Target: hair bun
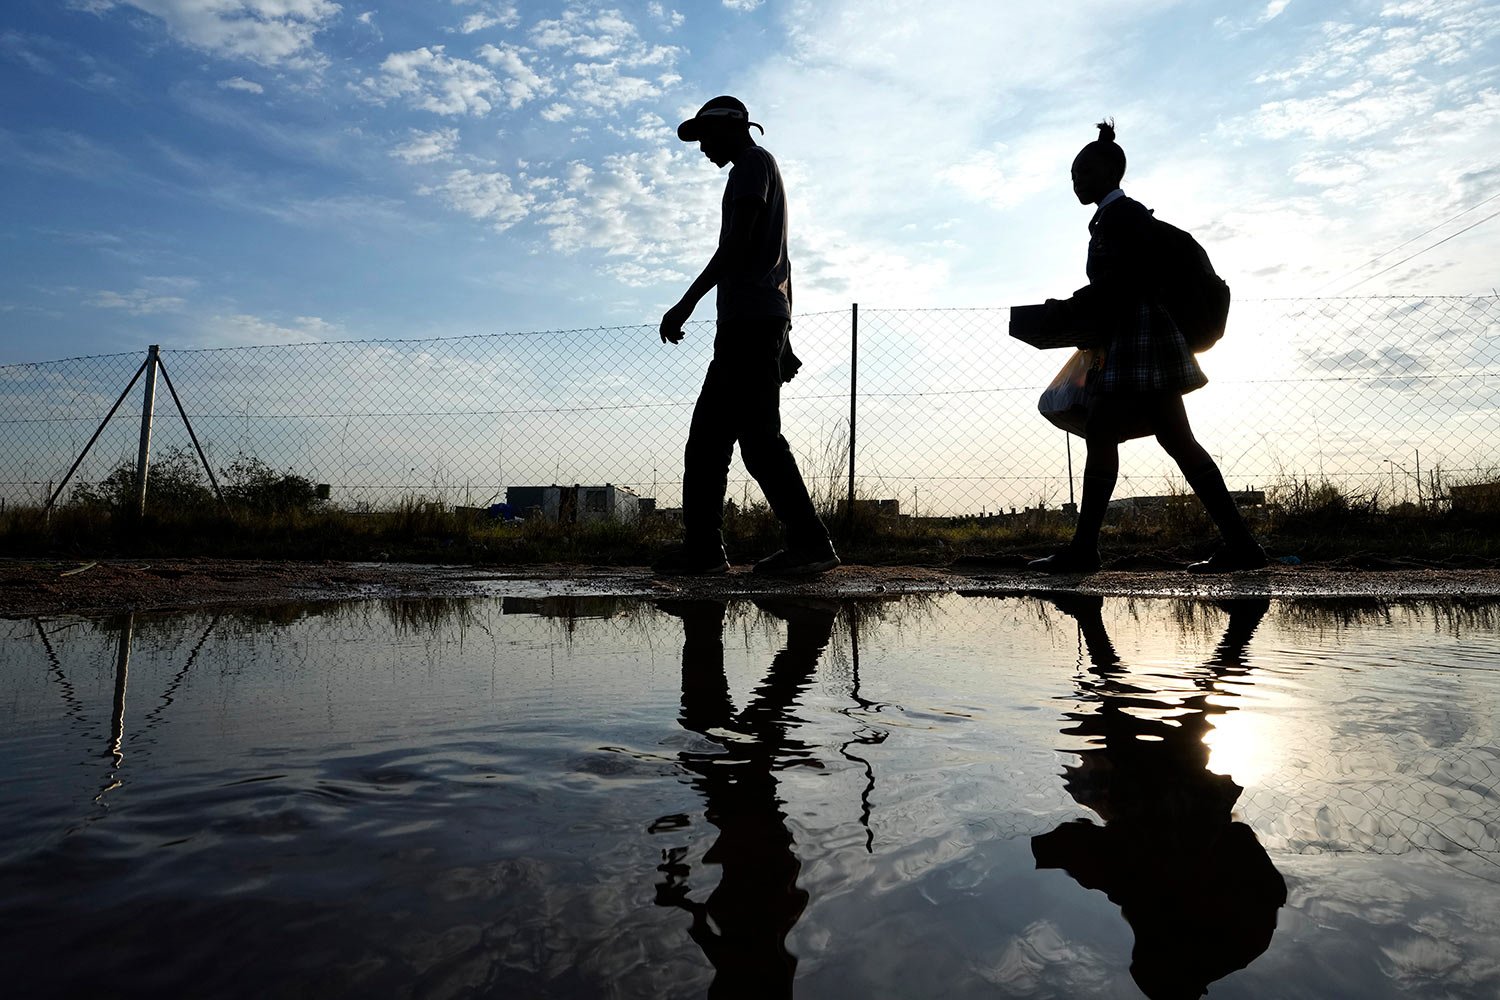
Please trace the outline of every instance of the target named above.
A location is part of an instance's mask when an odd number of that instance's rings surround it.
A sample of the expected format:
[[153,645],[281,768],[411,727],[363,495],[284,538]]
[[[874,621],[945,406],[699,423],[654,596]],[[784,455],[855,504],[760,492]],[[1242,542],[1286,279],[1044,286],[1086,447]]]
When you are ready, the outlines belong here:
[[1099,129],[1099,141],[1104,142],[1113,142],[1116,136],[1113,119],[1109,118],[1098,123],[1096,127]]

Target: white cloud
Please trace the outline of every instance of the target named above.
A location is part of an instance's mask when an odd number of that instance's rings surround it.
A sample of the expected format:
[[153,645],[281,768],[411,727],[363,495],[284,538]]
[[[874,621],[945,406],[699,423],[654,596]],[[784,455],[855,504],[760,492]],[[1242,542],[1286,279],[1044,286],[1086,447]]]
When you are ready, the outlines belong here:
[[357,30],[367,35],[377,42],[382,41],[384,36],[380,28],[375,22],[376,11],[363,11],[354,18],[354,22],[361,27]]
[[[316,68],[326,61],[314,46],[315,37],[342,8],[330,0],[123,0],[124,3],[159,18],[174,38],[186,44],[232,58],[242,58],[266,66],[286,65],[296,68]],[[118,4],[98,1],[90,8],[100,12]]]
[[[1135,65],[1138,47],[1122,42],[1174,0],[1094,0],[1042,8],[996,3],[979,14],[969,0],[927,0],[918,19],[898,0],[794,0],[780,17],[789,41],[722,87],[746,100],[753,118],[767,126],[763,143],[777,155],[788,184],[795,268],[800,268],[799,309],[847,291],[913,304],[924,291],[945,304],[985,304],[1028,293],[1007,288],[1053,280],[1064,289],[1077,286],[1077,255],[1053,247],[1075,239],[1066,221],[1076,206],[1067,187],[1067,167],[1102,108],[1126,117],[1118,83]],[[1012,240],[995,229],[998,211],[1007,212]],[[954,241],[943,249],[921,249],[937,240]],[[677,111],[690,114],[705,93]],[[980,214],[968,205],[976,200],[990,207]]]
[[752,11],[761,6],[764,0],[722,0],[723,6],[727,9],[742,13]]
[[0,52],[25,65],[34,72],[52,74],[57,71],[51,60],[31,46],[34,40],[14,31],[0,32]]
[[447,56],[442,45],[388,54],[381,64],[379,77],[366,77],[362,82],[363,91],[377,99],[405,97],[413,107],[445,115],[467,114],[485,115],[502,96],[500,81],[484,67],[472,62]]
[[91,138],[78,133],[51,129],[29,134],[13,133],[0,126],[0,161],[25,167],[43,173],[60,173],[76,177],[99,180],[128,176],[131,171],[131,163],[114,149],[101,145]]
[[279,345],[322,341],[340,336],[342,330],[336,325],[315,316],[297,316],[286,322],[279,322],[248,314],[213,315],[195,326],[197,333],[197,345],[202,347]]
[[569,101],[599,111],[660,98],[667,88],[681,80],[673,70],[680,51],[677,47],[653,44],[644,40],[635,25],[616,10],[592,11],[570,8],[559,18],[540,21],[531,30],[531,39],[538,49],[572,60],[566,85],[558,81]]
[[719,179],[679,152],[660,148],[607,155],[596,167],[577,161],[568,167],[554,196],[536,209],[536,221],[547,228],[552,247],[562,253],[597,252],[604,256],[604,270],[628,285],[649,285],[664,280],[679,280],[684,265],[701,267],[713,252],[717,236]]
[[546,107],[538,114],[545,120],[551,122],[559,122],[573,115],[573,108],[565,103],[557,102]]
[[[1246,236],[1268,243],[1268,234],[1277,233],[1293,290],[1341,291],[1375,270],[1357,266],[1380,250],[1395,246],[1493,191],[1493,185],[1474,186],[1461,179],[1493,162],[1493,136],[1500,123],[1500,98],[1481,53],[1500,35],[1500,27],[1482,3],[1457,1],[1386,4],[1375,17],[1359,23],[1327,22],[1289,55],[1284,65],[1259,72],[1252,80],[1273,95],[1246,114],[1224,120],[1220,131],[1235,138],[1243,156],[1256,160],[1242,187],[1248,201],[1261,201],[1263,210],[1237,223]],[[1440,254],[1420,259],[1360,287],[1361,293],[1399,286],[1421,274],[1423,286],[1433,288],[1439,272],[1483,274],[1472,262],[1486,255],[1473,240],[1467,240],[1469,263],[1455,266]],[[1318,190],[1313,198],[1302,198],[1302,190],[1277,190],[1277,175]],[[1371,203],[1383,206],[1378,214],[1360,210]]]
[[356,195],[338,195],[282,200],[266,199],[263,193],[252,191],[232,192],[224,196],[229,203],[246,210],[262,212],[289,224],[317,229],[337,227],[350,231],[376,229],[391,232],[409,232],[416,222],[401,202],[378,196]]
[[978,150],[950,166],[938,171],[938,178],[954,186],[970,199],[998,209],[1010,208],[1047,189],[1053,180],[1057,165],[1049,155],[1038,156],[1034,143],[1029,151],[1017,151],[1001,143],[988,148]]
[[1268,22],[1280,16],[1290,4],[1290,0],[1270,0],[1263,11],[1260,18],[1262,23]]
[[800,312],[842,307],[852,297],[876,293],[882,307],[915,307],[933,305],[933,297],[946,287],[951,280],[950,255],[922,253],[907,245],[894,245],[878,237],[811,225],[794,232],[791,254]]
[[1263,27],[1280,17],[1290,4],[1291,0],[1270,0],[1258,14],[1240,18],[1228,16],[1220,16],[1214,21],[1215,26],[1223,30],[1228,37],[1234,38]]
[[1317,95],[1267,102],[1258,109],[1251,122],[1253,129],[1264,138],[1275,139],[1302,136],[1319,141],[1367,140],[1374,136],[1396,129],[1435,110],[1439,96],[1431,86],[1392,84],[1378,87],[1370,79],[1362,79],[1344,88]]
[[496,16],[480,13],[469,15],[461,24],[458,30],[464,34],[470,34],[501,25],[501,20]]
[[264,87],[260,84],[237,76],[219,81],[218,86],[223,89],[235,90],[255,94],[260,94],[264,92]]
[[464,19],[458,30],[464,34],[470,34],[496,27],[513,28],[521,21],[515,6],[508,4],[499,6],[491,6],[481,11],[471,14]]
[[677,10],[668,10],[659,2],[652,2],[647,4],[647,11],[650,16],[661,24],[664,30],[671,31],[681,26],[685,21],[685,16]]
[[1365,163],[1351,157],[1334,154],[1304,157],[1295,164],[1290,175],[1297,183],[1323,187],[1336,187],[1356,184],[1369,175],[1369,168]]
[[507,97],[510,108],[514,109],[531,100],[552,93],[554,88],[550,82],[531,68],[522,57],[522,50],[515,46],[507,44],[499,46],[487,44],[480,48],[478,54],[487,62],[505,74],[502,87]]
[[615,129],[616,133],[627,136],[631,139],[651,145],[658,145],[674,135],[674,130],[663,118],[652,112],[642,112],[631,126]]
[[478,52],[485,61],[502,70],[505,76],[498,76],[480,63],[449,56],[442,45],[389,54],[381,64],[379,77],[366,77],[361,84],[362,92],[378,101],[398,97],[406,99],[413,107],[444,115],[487,115],[497,104],[515,109],[535,98],[552,92],[552,85],[528,66],[514,46],[499,47],[486,44]]
[[605,63],[582,63],[574,67],[574,78],[570,85],[568,96],[572,99],[595,108],[615,108],[656,98],[662,94],[662,85],[657,81],[644,77],[623,74],[618,63]]
[[528,216],[533,200],[531,194],[515,191],[507,174],[492,172],[475,172],[464,168],[451,172],[441,186],[421,188],[422,195],[439,195],[450,207],[471,217],[489,223],[496,231],[504,231]]
[[102,290],[93,294],[88,301],[90,305],[101,308],[122,310],[134,315],[150,315],[181,310],[186,304],[186,300],[178,296],[160,294],[144,288],[137,288],[123,294],[108,290]]
[[181,275],[148,275],[141,278],[141,286],[154,291],[169,290],[183,292],[194,290],[199,287],[200,281],[194,277]]
[[409,140],[391,151],[392,156],[410,164],[431,162],[450,159],[459,139],[459,130],[455,128],[441,128],[432,131],[411,130]]
[[8,58],[24,65],[31,71],[63,79],[73,85],[89,90],[118,94],[120,89],[117,70],[107,61],[80,47],[54,37],[28,34],[12,30],[0,31],[0,57]]
[[[1013,112],[1018,88],[1040,87],[1053,94],[1070,80],[1094,80],[1131,51],[1121,46],[1121,37],[1150,15],[1178,5],[1179,0],[1091,0],[1049,5],[997,4],[984,9],[983,30],[976,30],[976,5],[968,0],[924,0],[921,18],[912,18],[908,0],[797,0],[787,17],[791,64],[807,72],[825,67],[838,70],[845,83],[832,89],[834,98],[864,91],[860,105],[873,103],[891,89],[909,96],[903,103],[922,102],[930,118],[936,111],[960,114],[964,120],[982,119],[997,112]],[[824,94],[809,92],[804,95],[825,104]]]

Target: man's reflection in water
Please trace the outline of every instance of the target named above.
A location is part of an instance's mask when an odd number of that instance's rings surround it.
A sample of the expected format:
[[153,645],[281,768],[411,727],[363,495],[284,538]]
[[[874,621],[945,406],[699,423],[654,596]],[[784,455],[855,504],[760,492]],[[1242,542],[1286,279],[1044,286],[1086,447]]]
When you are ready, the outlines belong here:
[[1063,732],[1088,737],[1093,746],[1079,752],[1081,763],[1065,768],[1066,786],[1074,798],[1104,820],[1102,827],[1087,819],[1069,821],[1031,841],[1038,868],[1062,868],[1084,887],[1104,891],[1136,933],[1130,973],[1145,994],[1153,999],[1203,996],[1211,982],[1247,965],[1267,949],[1286,895],[1286,885],[1248,825],[1231,819],[1231,810],[1242,790],[1231,778],[1208,771],[1210,716],[1227,711],[1218,681],[1247,673],[1243,651],[1270,604],[1264,600],[1222,601],[1229,623],[1194,694],[1179,701],[1159,700],[1152,691],[1126,684],[1103,623],[1100,598],[1069,594],[1052,600],[1079,623],[1093,668],[1079,693],[1098,702],[1095,712],[1068,713],[1077,724]]
[[[769,671],[742,711],[734,712],[724,671],[723,629],[727,605],[716,600],[659,601],[658,608],[682,619],[684,626],[681,725],[718,745],[713,752],[683,751],[678,760],[693,775],[691,783],[706,799],[705,817],[720,833],[703,860],[721,867],[720,882],[703,903],[690,900],[685,847],[667,852],[656,897],[658,905],[679,907],[693,916],[689,933],[716,969],[708,997],[791,997],[797,959],[786,950],[785,939],[807,905],[808,894],[795,884],[800,870],[773,771],[797,764],[819,766],[808,746],[788,735],[798,720],[789,713],[812,680],[821,654],[829,643],[838,607],[757,599],[760,610],[786,621],[786,646],[774,656]],[[686,817],[665,817],[653,825],[653,830],[685,825]]]

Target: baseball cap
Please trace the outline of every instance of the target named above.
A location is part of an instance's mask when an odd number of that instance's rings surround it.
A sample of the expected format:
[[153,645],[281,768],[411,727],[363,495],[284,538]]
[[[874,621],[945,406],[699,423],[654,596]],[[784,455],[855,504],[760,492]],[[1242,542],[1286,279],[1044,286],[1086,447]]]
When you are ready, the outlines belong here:
[[677,129],[678,138],[686,143],[701,140],[704,127],[717,120],[724,120],[743,123],[748,126],[754,126],[764,134],[764,129],[760,124],[749,120],[748,111],[743,103],[734,97],[725,95],[712,98],[702,106],[694,117],[681,123]]

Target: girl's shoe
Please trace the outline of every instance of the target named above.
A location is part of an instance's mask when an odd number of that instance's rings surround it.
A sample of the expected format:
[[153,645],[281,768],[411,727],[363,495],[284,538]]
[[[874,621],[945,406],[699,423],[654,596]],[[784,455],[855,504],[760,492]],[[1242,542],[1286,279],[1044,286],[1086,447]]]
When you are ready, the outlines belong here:
[[653,563],[652,568],[655,573],[663,575],[721,575],[728,572],[729,566],[723,548],[691,549],[685,546],[680,546],[671,550]]
[[1034,560],[1027,564],[1027,569],[1055,574],[1083,574],[1098,571],[1101,565],[1100,557],[1096,548],[1090,549],[1068,546],[1049,556]]
[[1197,574],[1210,574],[1259,569],[1268,565],[1268,557],[1260,544],[1252,540],[1247,543],[1221,546],[1209,559],[1190,564],[1187,568],[1187,572]]

